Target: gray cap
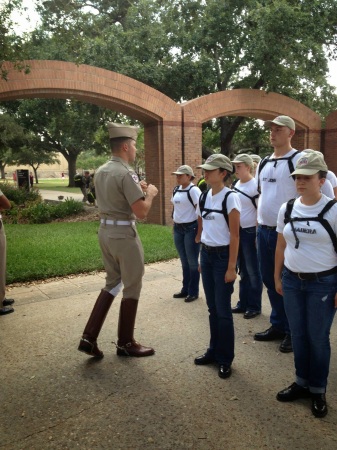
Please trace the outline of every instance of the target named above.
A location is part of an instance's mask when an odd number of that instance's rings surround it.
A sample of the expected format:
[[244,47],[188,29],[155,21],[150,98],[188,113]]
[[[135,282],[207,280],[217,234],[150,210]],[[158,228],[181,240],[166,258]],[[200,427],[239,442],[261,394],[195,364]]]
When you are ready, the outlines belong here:
[[231,161],[231,163],[236,164],[234,163],[240,164],[238,163],[243,163],[247,165],[248,166],[253,167],[253,160],[250,155],[246,154],[239,154],[235,156],[234,160]]
[[295,123],[293,119],[291,117],[287,116],[281,115],[272,120],[268,120],[264,122],[265,127],[270,128],[271,125],[274,124],[281,126],[285,126],[291,129],[291,130],[295,130]]
[[139,127],[132,126],[118,123],[109,122],[107,125],[109,134],[109,138],[111,139],[124,137],[125,138],[130,138],[136,141],[139,129]]
[[295,171],[290,175],[313,175],[321,171],[328,172],[328,168],[324,160],[320,155],[315,152],[310,152],[312,153],[307,153],[298,160],[296,166]]
[[210,156],[209,156],[205,162],[205,163],[196,167],[201,168],[207,170],[214,170],[218,168],[222,168],[225,169],[230,172],[233,172],[233,166],[229,158],[226,156],[222,154],[214,154]]
[[255,154],[250,154],[249,156],[251,157],[254,162],[259,163],[261,161],[261,157],[259,155]]
[[180,175],[185,174],[189,175],[193,177],[195,177],[195,176],[191,167],[187,165],[182,165],[176,171],[171,174]]

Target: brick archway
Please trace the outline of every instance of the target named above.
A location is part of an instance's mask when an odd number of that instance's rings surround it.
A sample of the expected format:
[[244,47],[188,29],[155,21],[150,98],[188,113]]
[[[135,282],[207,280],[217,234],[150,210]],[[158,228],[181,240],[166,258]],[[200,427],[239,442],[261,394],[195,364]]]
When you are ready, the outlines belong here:
[[121,112],[142,122],[144,126],[145,135],[145,156],[147,180],[158,187],[159,192],[148,218],[149,222],[161,224],[171,223],[171,209],[170,198],[175,180],[171,173],[182,163],[188,164],[195,168],[201,161],[202,135],[202,123],[221,116],[244,116],[266,120],[281,114],[289,115],[296,121],[297,129],[293,142],[294,147],[299,149],[308,148],[322,149],[325,153],[331,170],[335,170],[333,157],[336,132],[337,112],[331,113],[327,120],[327,127],[321,143],[321,120],[319,116],[301,103],[279,94],[265,92],[260,90],[240,89],[210,94],[179,105],[163,94],[129,77],[103,69],[86,65],[77,65],[69,62],[33,60],[27,62],[32,71],[27,75],[16,71],[11,64],[4,65],[8,71],[8,81],[0,80],[0,101],[33,98],[71,98]]
[[[278,115],[289,115],[295,120],[297,130],[292,142],[294,147],[300,150],[306,148],[321,149],[321,144],[320,140],[321,132],[321,120],[319,116],[309,108],[298,102],[288,97],[278,94],[265,92],[260,90],[246,89],[238,89],[236,90],[226,91],[208,95],[187,102],[182,105],[183,111],[184,135],[184,149],[185,159],[190,161],[192,165],[199,164],[202,145],[202,123],[221,116],[242,116],[265,120],[274,118]],[[197,154],[193,153],[193,149],[197,149]]]
[[0,80],[0,101],[35,98],[72,98],[120,112],[144,123],[145,157],[147,180],[158,187],[159,192],[148,218],[149,222],[161,224],[169,222],[171,213],[171,208],[169,200],[171,196],[173,179],[171,174],[182,161],[181,107],[168,97],[154,89],[129,77],[110,71],[86,65],[77,65],[69,62],[35,60],[26,62],[30,65],[30,73],[26,75],[15,70],[11,64],[4,65],[8,72],[8,81]]

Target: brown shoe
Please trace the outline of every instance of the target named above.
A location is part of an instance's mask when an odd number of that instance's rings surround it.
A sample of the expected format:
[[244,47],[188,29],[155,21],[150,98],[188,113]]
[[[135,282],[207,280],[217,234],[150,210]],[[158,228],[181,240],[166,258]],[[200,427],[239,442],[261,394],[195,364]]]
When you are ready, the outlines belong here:
[[91,342],[87,339],[86,338],[82,338],[78,347],[78,350],[96,358],[103,358],[104,356],[103,352],[99,350],[98,345],[97,347],[97,342]]
[[141,357],[150,356],[154,354],[155,352],[153,348],[149,347],[142,346],[141,344],[134,340],[122,346],[117,345],[117,355],[120,356],[126,356]]

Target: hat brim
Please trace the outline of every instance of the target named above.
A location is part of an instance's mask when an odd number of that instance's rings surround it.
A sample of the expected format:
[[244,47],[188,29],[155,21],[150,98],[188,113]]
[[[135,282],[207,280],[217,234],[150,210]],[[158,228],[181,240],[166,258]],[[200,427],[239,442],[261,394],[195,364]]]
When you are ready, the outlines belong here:
[[191,174],[184,172],[174,172],[171,174],[178,175],[185,175],[183,174],[188,175],[192,177],[196,177],[192,174]]
[[264,122],[264,126],[267,128],[270,128],[272,124],[274,124],[280,126],[288,126],[276,120],[268,120]]
[[209,171],[215,170],[221,167],[217,166],[216,166],[209,164],[203,164],[198,166],[197,167],[197,168],[201,168],[207,170],[211,170]]
[[297,169],[293,172],[292,172],[290,176],[297,175],[309,175],[307,176],[313,175],[321,171],[321,168],[320,170],[314,169],[306,169],[302,168],[304,169]]

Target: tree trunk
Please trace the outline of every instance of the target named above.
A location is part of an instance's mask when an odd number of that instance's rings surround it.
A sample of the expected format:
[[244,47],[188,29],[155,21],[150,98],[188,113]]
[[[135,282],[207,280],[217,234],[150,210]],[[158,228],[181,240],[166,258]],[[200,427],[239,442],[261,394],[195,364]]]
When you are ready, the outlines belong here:
[[67,157],[69,176],[69,182],[68,187],[75,187],[75,184],[74,177],[76,173],[76,167],[77,155],[71,154]]
[[230,156],[232,152],[232,140],[237,130],[241,124],[245,119],[245,117],[236,116],[233,120],[229,120],[229,119],[225,117],[221,117],[220,119],[221,151],[221,153],[227,156]]
[[5,179],[5,170],[6,164],[0,164],[0,169],[1,179]]

